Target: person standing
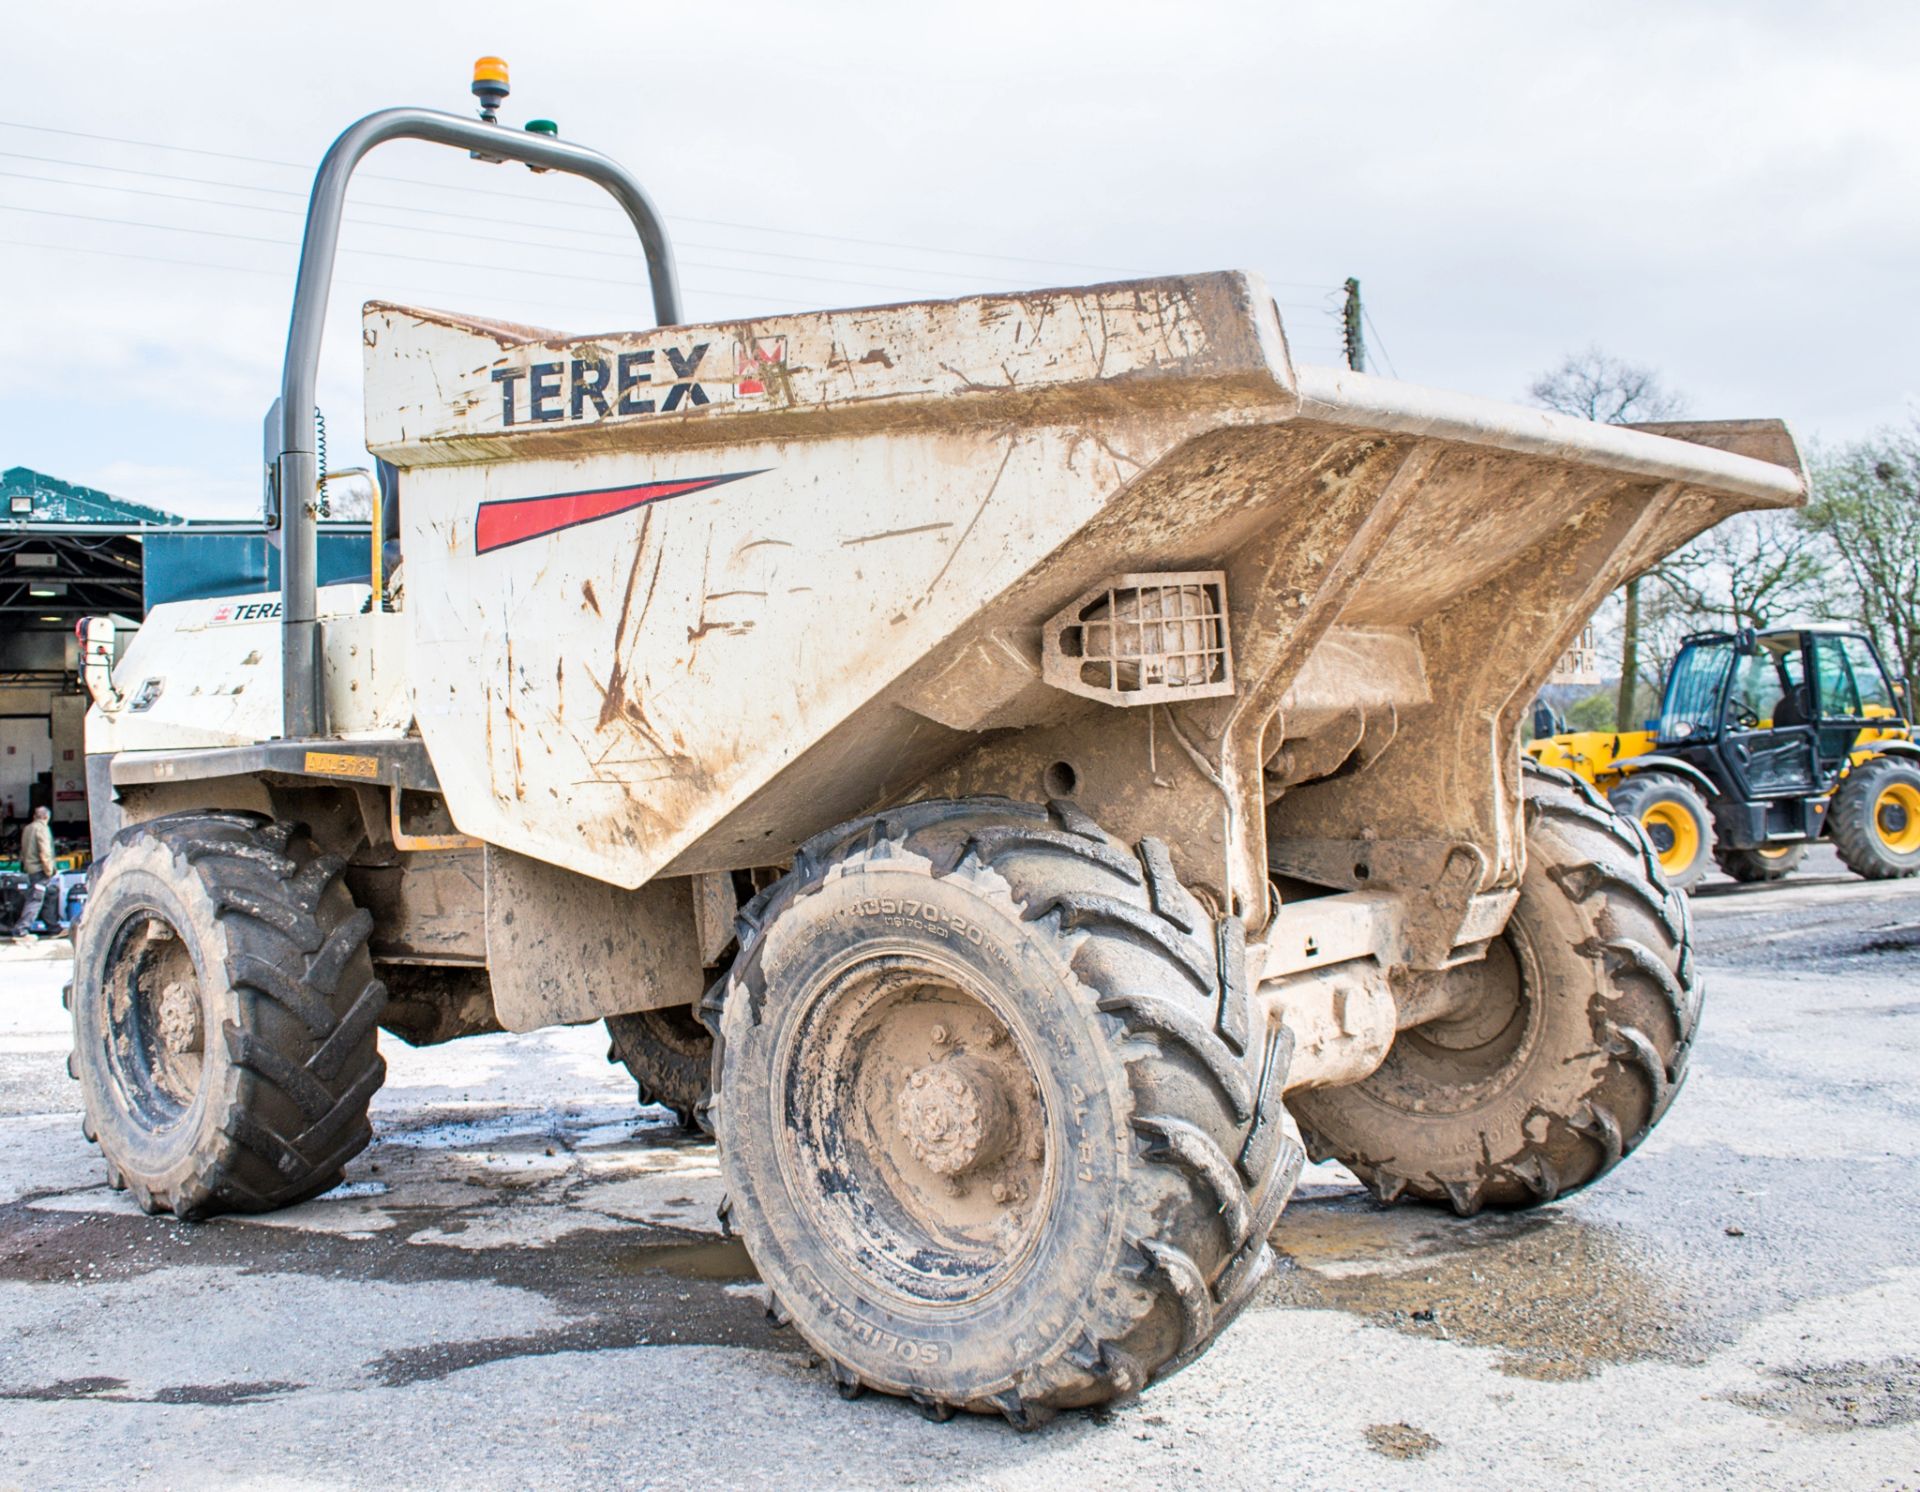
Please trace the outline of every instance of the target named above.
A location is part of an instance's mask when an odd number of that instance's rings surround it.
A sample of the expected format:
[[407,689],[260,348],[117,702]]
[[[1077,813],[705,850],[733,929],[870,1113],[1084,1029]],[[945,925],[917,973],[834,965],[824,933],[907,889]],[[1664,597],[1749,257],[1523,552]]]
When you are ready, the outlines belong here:
[[35,807],[21,837],[20,860],[21,872],[27,879],[28,885],[19,920],[11,931],[15,940],[29,938],[31,927],[37,918],[49,884],[55,873],[54,847],[50,827],[50,811],[46,806]]

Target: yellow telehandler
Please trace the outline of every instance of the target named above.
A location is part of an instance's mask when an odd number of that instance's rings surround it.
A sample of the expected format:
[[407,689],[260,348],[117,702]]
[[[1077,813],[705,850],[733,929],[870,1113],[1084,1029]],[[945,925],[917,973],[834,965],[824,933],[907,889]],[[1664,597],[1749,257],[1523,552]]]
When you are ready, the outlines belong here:
[[1714,863],[1739,882],[1783,879],[1800,865],[1808,845],[1825,836],[1854,874],[1875,880],[1920,872],[1920,747],[1912,740],[1910,684],[1893,678],[1869,637],[1851,630],[1810,629],[1697,633],[1685,639],[1666,680],[1659,715],[1645,730],[1626,732],[1571,732],[1533,740],[1525,749],[1536,762],[1577,774],[1643,826],[1670,883],[1686,891],[1699,884]]

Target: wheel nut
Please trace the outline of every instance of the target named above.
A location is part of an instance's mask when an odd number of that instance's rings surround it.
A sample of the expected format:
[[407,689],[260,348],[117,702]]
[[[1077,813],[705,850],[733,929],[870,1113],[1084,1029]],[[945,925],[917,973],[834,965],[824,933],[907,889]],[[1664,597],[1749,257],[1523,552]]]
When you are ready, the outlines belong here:
[[937,1046],[944,1045],[948,1040],[948,1031],[944,1025],[935,1024],[931,1032],[931,1042]]
[[998,1203],[1004,1203],[1008,1201],[1011,1195],[1007,1186],[1003,1183],[995,1183],[991,1190],[993,1200]]

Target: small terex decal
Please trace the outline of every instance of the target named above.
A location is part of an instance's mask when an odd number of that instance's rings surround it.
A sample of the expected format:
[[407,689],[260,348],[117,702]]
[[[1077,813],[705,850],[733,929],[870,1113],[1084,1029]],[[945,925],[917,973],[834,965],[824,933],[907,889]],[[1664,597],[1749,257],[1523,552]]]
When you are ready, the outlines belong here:
[[281,614],[281,602],[277,600],[257,602],[223,602],[216,608],[208,619],[208,625],[216,625],[277,619]]
[[476,512],[475,553],[482,554],[590,522],[624,513],[656,501],[697,492],[759,474],[759,470],[738,473],[636,484],[603,489],[481,503]]

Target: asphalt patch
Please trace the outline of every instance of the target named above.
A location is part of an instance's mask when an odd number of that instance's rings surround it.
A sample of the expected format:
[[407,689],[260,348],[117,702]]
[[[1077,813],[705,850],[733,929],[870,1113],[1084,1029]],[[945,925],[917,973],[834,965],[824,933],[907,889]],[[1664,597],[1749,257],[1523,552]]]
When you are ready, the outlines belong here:
[[1772,1382],[1759,1389],[1730,1393],[1724,1397],[1752,1411],[1812,1433],[1886,1428],[1920,1421],[1920,1360],[1897,1356],[1872,1362],[1846,1361],[1832,1364],[1769,1368]]
[[43,1402],[68,1402],[82,1400],[99,1402],[226,1407],[255,1403],[302,1389],[303,1383],[277,1380],[201,1385],[173,1385],[147,1395],[125,1392],[126,1380],[115,1377],[89,1377],[60,1380],[48,1385],[0,1389],[0,1400]]
[[1556,1208],[1459,1220],[1419,1208],[1384,1208],[1366,1198],[1350,1196],[1303,1198],[1286,1211],[1274,1238],[1282,1263],[1263,1293],[1262,1304],[1342,1310],[1401,1333],[1502,1350],[1498,1368],[1509,1375],[1552,1381],[1588,1378],[1605,1365],[1649,1359],[1698,1361],[1721,1334],[1711,1331],[1676,1273],[1632,1250],[1613,1229],[1579,1220]]
[[[565,1319],[551,1330],[525,1336],[482,1335],[388,1355],[366,1364],[369,1380],[389,1385],[436,1380],[462,1369],[504,1359],[647,1344],[712,1345],[791,1353],[795,1342],[767,1321],[763,1297],[739,1285],[756,1278],[741,1243],[636,1224],[626,1229],[588,1228],[567,1233],[540,1247],[474,1249],[405,1239],[420,1226],[446,1219],[427,1213],[399,1227],[362,1238],[220,1220],[191,1224],[161,1218],[34,1209],[30,1198],[0,1207],[0,1280],[90,1287],[186,1266],[333,1279],[343,1277],[403,1284],[474,1280],[533,1292],[548,1299]],[[244,1384],[176,1387],[155,1402],[220,1404],[287,1391],[299,1385]],[[0,1390],[0,1397],[54,1399],[117,1396],[124,1386],[116,1380],[75,1380],[50,1385]]]
[[1366,1428],[1365,1435],[1369,1448],[1377,1454],[1395,1460],[1413,1460],[1422,1458],[1441,1446],[1436,1438],[1424,1431],[1403,1422],[1390,1424],[1375,1424]]

